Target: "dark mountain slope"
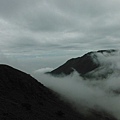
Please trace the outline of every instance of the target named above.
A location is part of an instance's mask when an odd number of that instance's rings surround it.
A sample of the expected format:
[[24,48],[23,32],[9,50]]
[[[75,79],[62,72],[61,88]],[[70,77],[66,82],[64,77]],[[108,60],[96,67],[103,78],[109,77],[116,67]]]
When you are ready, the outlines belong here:
[[90,52],[86,54],[81,57],[75,58],[73,58],[69,60],[64,64],[54,70],[50,72],[50,74],[55,75],[60,75],[62,74],[67,75],[71,74],[75,69],[78,73],[80,73],[81,76],[83,76],[88,73],[92,71],[93,70],[94,70],[100,66],[99,59],[98,61],[96,53],[98,53],[105,54],[103,53],[111,54],[117,51],[115,50],[99,50],[101,51],[94,52]]
[[50,90],[45,87],[40,83],[29,75],[13,68],[9,66],[5,65],[0,65],[0,120],[60,120],[58,119],[67,120],[82,120],[83,116],[74,111],[64,103],[57,98]]
[[[95,111],[90,112],[93,114],[85,114],[85,116],[79,113],[79,114],[76,112],[67,104],[58,99],[58,97],[52,91],[45,87],[40,83],[28,74],[25,73],[6,65],[0,65],[0,120],[116,120],[115,118],[108,114],[102,111],[102,112]],[[82,107],[81,110],[82,112]]]

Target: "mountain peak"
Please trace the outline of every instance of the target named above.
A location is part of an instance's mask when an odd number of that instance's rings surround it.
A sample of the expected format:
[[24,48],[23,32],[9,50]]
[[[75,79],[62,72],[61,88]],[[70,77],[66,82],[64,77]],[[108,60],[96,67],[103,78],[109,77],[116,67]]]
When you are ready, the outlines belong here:
[[111,49],[109,50],[102,50],[89,52],[86,54],[80,57],[74,58],[73,58],[69,60],[65,63],[59,67],[54,70],[50,72],[50,74],[55,75],[62,75],[60,74],[68,75],[74,72],[75,69],[81,76],[82,76],[92,71],[93,70],[94,70],[100,66],[99,57],[98,59],[98,54],[100,54],[104,56],[108,55],[112,55],[116,53],[118,50]]

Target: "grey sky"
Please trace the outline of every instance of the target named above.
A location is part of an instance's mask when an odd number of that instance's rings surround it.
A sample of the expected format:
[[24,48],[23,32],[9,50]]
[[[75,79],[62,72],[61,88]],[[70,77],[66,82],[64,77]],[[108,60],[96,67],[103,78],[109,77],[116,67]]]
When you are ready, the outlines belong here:
[[[54,67],[58,65],[69,58],[73,57],[80,56],[88,51],[101,49],[118,48],[120,47],[120,11],[120,0],[0,0],[0,49],[3,54],[13,58],[13,57],[26,60],[30,59],[31,57],[38,58],[35,60],[41,60],[41,64],[45,62],[46,66],[52,66]],[[52,64],[51,61],[55,61]]]

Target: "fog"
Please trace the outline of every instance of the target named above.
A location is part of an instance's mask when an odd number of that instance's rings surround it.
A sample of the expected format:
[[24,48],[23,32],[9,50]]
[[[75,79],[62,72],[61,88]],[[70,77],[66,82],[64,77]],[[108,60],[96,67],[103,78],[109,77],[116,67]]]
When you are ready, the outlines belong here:
[[[7,64],[12,66],[18,69],[28,73],[30,74],[47,87],[51,89],[57,93],[59,96],[60,94],[60,99],[61,99],[70,103],[73,108],[78,110],[80,112],[85,112],[90,110],[88,109],[95,109],[99,111],[105,111],[113,115],[119,119],[120,119],[120,51],[117,51],[112,53],[108,53],[104,52],[103,54],[94,52],[96,53],[91,54],[91,56],[96,64],[100,63],[100,67],[88,73],[87,74],[86,76],[91,76],[90,78],[86,77],[86,79],[83,79],[75,70],[71,75],[67,76],[55,77],[48,74],[43,74],[46,72],[51,71],[56,68],[51,68],[48,63],[46,66],[39,66],[39,58],[37,61],[37,58],[31,59],[26,59],[26,61],[22,60],[21,61],[17,59],[8,57],[1,53],[0,56],[1,54],[0,62],[3,64]],[[58,58],[55,59],[55,56],[53,61],[57,60]],[[58,66],[64,63],[60,63]]]
[[[120,119],[120,73],[120,56],[119,51],[113,54],[109,54],[103,53],[105,54],[97,53],[96,53],[98,61],[101,65],[101,67],[100,68],[89,73],[89,74],[93,75],[93,78],[91,79],[87,78],[85,81],[75,70],[74,73],[68,76],[60,77],[55,77],[44,73],[48,71],[50,71],[54,68],[43,68],[33,72],[32,75],[33,76],[39,81],[49,88],[58,93],[61,97],[61,99],[66,101],[70,103],[73,107],[74,108],[81,112],[91,109],[101,110],[102,111],[103,110],[113,115],[119,119]],[[104,74],[108,74],[107,77],[104,78],[96,77]],[[111,71],[110,73],[108,72]],[[83,109],[84,107],[84,111]]]

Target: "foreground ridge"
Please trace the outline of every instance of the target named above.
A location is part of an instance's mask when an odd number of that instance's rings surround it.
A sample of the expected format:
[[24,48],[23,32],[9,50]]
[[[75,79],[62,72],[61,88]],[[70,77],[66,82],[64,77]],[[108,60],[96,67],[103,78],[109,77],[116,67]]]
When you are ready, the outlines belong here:
[[97,120],[116,120],[115,118],[108,114],[107,113],[94,111],[92,115],[86,116],[88,115],[84,116],[81,114],[76,112],[67,104],[58,99],[57,95],[40,83],[35,79],[28,74],[25,73],[9,66],[7,65],[0,65],[0,120],[62,120]]

